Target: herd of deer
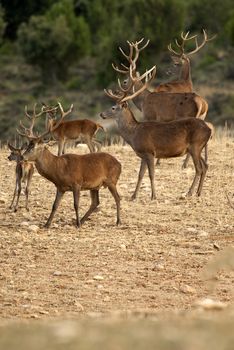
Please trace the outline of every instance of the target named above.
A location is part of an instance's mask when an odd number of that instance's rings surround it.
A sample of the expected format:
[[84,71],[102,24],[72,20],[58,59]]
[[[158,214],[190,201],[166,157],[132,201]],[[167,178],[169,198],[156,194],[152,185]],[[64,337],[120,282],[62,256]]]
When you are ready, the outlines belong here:
[[[148,45],[149,41],[142,45],[144,39],[134,42],[127,42],[129,46],[129,54],[119,48],[128,64],[121,63],[121,68],[113,64],[113,69],[127,78],[121,82],[118,78],[118,89],[114,92],[109,89],[104,92],[116,103],[112,108],[99,114],[103,119],[112,118],[117,122],[119,133],[141,159],[141,164],[136,187],[132,199],[136,198],[147,167],[151,184],[151,199],[156,199],[156,194],[154,184],[154,159],[177,157],[187,154],[183,167],[187,165],[189,154],[192,158],[195,168],[195,175],[187,196],[192,195],[198,182],[197,195],[200,196],[207,169],[207,145],[212,133],[212,125],[204,122],[208,109],[208,105],[205,99],[193,92],[190,63],[189,57],[200,50],[205,44],[213,38],[208,38],[205,30],[203,30],[203,40],[199,45],[197,35],[181,34],[180,41],[176,40],[177,51],[170,43],[168,47],[175,64],[181,64],[181,71],[179,79],[158,85],[152,92],[148,87],[150,82],[154,79],[156,72],[156,65],[141,75],[137,72],[137,62],[141,51]],[[16,185],[12,202],[10,207],[17,211],[22,181],[26,182],[26,206],[28,210],[28,196],[30,183],[34,172],[34,163],[40,175],[53,183],[58,188],[51,213],[45,225],[49,227],[65,191],[73,191],[77,227],[84,223],[91,214],[99,206],[99,189],[103,186],[108,188],[114,198],[117,209],[117,225],[120,224],[120,197],[117,191],[116,186],[121,173],[121,165],[118,160],[108,153],[99,152],[100,146],[94,137],[98,129],[104,127],[88,119],[81,120],[65,121],[65,117],[72,112],[73,104],[66,113],[59,102],[54,108],[43,104],[40,112],[36,114],[36,104],[31,116],[25,107],[25,115],[30,121],[30,126],[26,127],[20,121],[20,130],[16,131],[28,140],[20,149],[8,144],[11,151],[9,159],[17,161],[16,170]],[[65,145],[67,141],[80,139],[88,145],[90,153],[85,155],[65,154]],[[90,207],[83,217],[79,218],[79,199],[81,190],[90,190],[91,202]],[[34,129],[36,119],[43,115],[47,116],[46,131],[40,135]],[[129,100],[142,112],[144,122],[137,121],[129,106]],[[48,146],[51,142],[51,136],[58,144],[58,155],[56,156],[49,151]],[[185,52],[185,43],[191,40],[195,40],[195,48],[189,52]],[[205,159],[201,156],[202,148],[206,148]],[[49,142],[45,141],[46,137],[50,138]],[[99,148],[95,153],[95,146]],[[16,194],[17,198],[14,206]]]

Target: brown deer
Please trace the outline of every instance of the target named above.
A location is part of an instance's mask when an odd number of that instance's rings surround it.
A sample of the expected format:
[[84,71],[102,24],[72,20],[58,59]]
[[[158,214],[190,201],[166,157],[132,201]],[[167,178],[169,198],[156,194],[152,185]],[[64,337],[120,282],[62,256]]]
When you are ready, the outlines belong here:
[[[99,191],[101,187],[107,187],[114,198],[117,209],[117,225],[121,223],[120,218],[120,198],[116,188],[117,183],[121,173],[121,164],[114,157],[107,153],[92,153],[83,155],[69,154],[65,154],[60,156],[56,156],[51,153],[43,141],[44,138],[51,133],[51,125],[49,125],[47,130],[41,135],[32,133],[32,128],[28,129],[21,124],[23,131],[18,130],[19,133],[27,138],[30,142],[23,155],[24,160],[33,161],[40,175],[52,182],[56,186],[57,190],[55,199],[51,213],[44,227],[50,227],[53,218],[61,200],[66,191],[73,191],[74,205],[76,216],[76,225],[78,227],[86,221],[93,211],[95,211],[99,204]],[[79,215],[79,207],[80,191],[89,190],[91,197],[91,204],[89,209],[81,219]],[[62,123],[63,119],[67,113],[63,111],[62,104],[58,104],[61,113],[61,117],[57,122],[55,127]]]
[[[34,171],[34,167],[32,163],[27,161],[24,161],[23,158],[22,154],[25,149],[27,145],[23,144],[21,148],[19,148],[13,147],[9,142],[8,144],[8,148],[9,148],[11,152],[8,158],[11,161],[16,161],[16,169],[15,167],[16,180],[14,192],[12,201],[10,206],[10,210],[14,208],[15,213],[18,209],[18,205],[22,187],[22,183],[25,183],[25,188],[26,204],[25,206],[28,211],[29,209],[28,203],[29,191],[31,182]],[[16,198],[16,202],[14,206],[15,199]]]
[[123,68],[121,69],[112,63],[112,66],[116,71],[127,75],[127,79],[124,80],[123,85],[126,89],[130,84],[131,88],[127,90],[129,95],[124,98],[130,100],[131,99],[137,108],[142,111],[145,120],[168,121],[191,117],[199,117],[200,119],[204,119],[208,110],[208,104],[202,97],[194,93],[189,92],[187,93],[174,93],[150,92],[146,86],[144,88],[142,81],[138,78],[138,74],[136,64],[139,57],[139,53],[149,44],[149,39],[143,47],[139,47],[139,44],[144,40],[142,39],[133,43],[128,42],[130,47],[130,51],[128,55],[120,48],[121,51],[127,59],[129,63],[128,67],[122,64]]
[[[57,126],[56,116],[57,108],[53,108],[43,104],[46,112],[48,110],[49,121],[51,133],[53,137],[58,143],[58,155],[65,154],[65,146],[68,141],[73,140],[77,141],[77,140],[81,141],[87,145],[91,153],[95,152],[95,145],[100,152],[101,147],[101,143],[94,139],[94,137],[99,129],[104,130],[103,126],[91,120],[87,119],[63,121]],[[72,105],[66,114],[67,115],[72,111],[73,107]],[[62,114],[65,112],[60,108]]]
[[[159,84],[154,90],[156,92],[182,92],[180,93],[189,92],[193,92],[193,85],[191,75],[190,57],[199,51],[203,47],[204,47],[207,42],[212,40],[216,37],[214,36],[209,39],[206,32],[203,28],[203,36],[204,36],[203,40],[199,45],[197,39],[198,35],[194,35],[189,37],[189,31],[185,35],[182,31],[181,36],[181,43],[176,39],[175,41],[178,51],[172,48],[171,42],[168,46],[168,50],[172,53],[171,54],[172,59],[175,65],[181,65],[180,75],[178,79],[164,83]],[[192,40],[195,39],[195,43],[196,47],[190,52],[185,52],[185,43]]]
[[[200,96],[194,93],[156,92],[151,92],[147,87],[149,86],[143,84],[136,69],[136,63],[139,57],[139,53],[149,44],[149,39],[143,47],[139,48],[139,44],[144,40],[142,39],[134,43],[128,43],[130,47],[130,51],[128,55],[120,48],[121,51],[127,59],[129,63],[129,67],[122,64],[123,68],[120,68],[113,64],[112,65],[115,70],[120,73],[127,74],[128,78],[123,81],[123,88],[128,91],[128,95],[124,99],[125,101],[132,100],[136,107],[141,111],[142,111],[144,120],[150,120],[167,122],[169,121],[191,117],[205,119],[208,109],[208,102]],[[184,161],[183,167],[187,166],[189,154]],[[133,55],[135,50],[135,56]]]
[[[191,196],[199,179],[197,194],[200,197],[203,184],[208,167],[206,162],[201,156],[201,152],[207,143],[210,137],[211,131],[203,120],[195,118],[189,118],[172,121],[167,123],[150,121],[144,122],[138,122],[125,101],[125,95],[129,92],[115,94],[110,90],[106,90],[107,95],[113,99],[117,104],[107,111],[100,114],[103,119],[110,118],[115,119],[118,126],[119,132],[126,142],[132,147],[135,152],[141,159],[141,164],[136,187],[132,199],[136,198],[147,166],[151,183],[151,199],[155,199],[154,174],[154,158],[166,158],[182,156],[189,153],[192,157],[196,172],[194,179],[187,195]],[[153,76],[152,69],[148,78],[151,80]]]

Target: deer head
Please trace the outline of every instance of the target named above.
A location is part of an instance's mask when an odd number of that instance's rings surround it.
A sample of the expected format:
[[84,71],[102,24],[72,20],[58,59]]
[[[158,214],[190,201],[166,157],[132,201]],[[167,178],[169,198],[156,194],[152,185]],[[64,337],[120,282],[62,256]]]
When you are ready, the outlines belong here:
[[[52,131],[59,126],[67,114],[71,112],[73,108],[73,103],[70,107],[68,111],[64,112],[63,108],[60,102],[58,102],[58,106],[48,109],[43,106],[40,113],[36,114],[35,112],[35,108],[32,116],[27,112],[26,115],[31,121],[31,125],[27,129],[20,121],[21,130],[16,130],[21,136],[26,137],[29,141],[29,143],[24,153],[23,152],[23,157],[25,160],[34,161],[38,156],[40,152],[42,152],[45,147],[46,142],[45,137],[51,134]],[[41,134],[35,133],[33,129],[35,124],[35,119],[44,113],[54,113],[56,109],[56,112],[58,107],[60,111],[60,118],[54,123],[49,123],[45,132]],[[26,107],[25,111],[28,111]]]
[[27,143],[25,143],[19,148],[17,148],[13,146],[9,143],[8,144],[8,148],[9,148],[11,152],[9,156],[8,155],[8,160],[13,161],[18,161],[23,160],[22,152],[26,149],[27,145]]
[[[168,49],[171,53],[171,57],[175,65],[177,65],[183,63],[183,61],[189,61],[189,58],[196,53],[203,47],[204,47],[206,43],[212,40],[217,36],[215,35],[210,38],[208,38],[208,36],[205,30],[203,28],[203,39],[201,43],[199,45],[198,40],[198,35],[189,36],[189,31],[185,34],[182,32],[180,36],[180,42],[176,39],[175,38],[175,42],[177,50],[172,48],[172,44],[171,43],[168,45]],[[194,39],[195,43],[195,47],[193,50],[185,52],[185,47],[186,43],[192,40]]]

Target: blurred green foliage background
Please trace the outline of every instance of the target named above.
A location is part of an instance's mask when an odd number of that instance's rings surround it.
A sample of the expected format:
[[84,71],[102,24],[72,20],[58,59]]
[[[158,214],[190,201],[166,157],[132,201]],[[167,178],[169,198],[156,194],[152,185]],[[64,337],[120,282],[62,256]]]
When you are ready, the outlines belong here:
[[150,44],[141,56],[140,67],[142,71],[156,64],[157,68],[156,82],[166,81],[176,77],[177,72],[170,78],[166,73],[173,64],[167,50],[167,45],[180,35],[181,31],[189,31],[193,33],[202,33],[202,28],[206,29],[209,35],[217,33],[216,39],[210,42],[192,60],[192,74],[195,90],[209,100],[209,119],[218,125],[223,125],[226,121],[230,124],[234,122],[234,100],[233,89],[234,67],[233,63],[234,43],[234,13],[233,0],[115,0],[0,0],[0,19],[0,140],[14,137],[17,124],[23,116],[25,104],[31,106],[36,102],[55,102],[58,98],[66,105],[75,103],[74,117],[96,118],[97,113],[111,103],[103,94],[103,88],[116,82],[116,75],[111,66],[112,61],[119,63],[124,60],[118,49],[119,45],[127,50],[126,40],[138,40],[143,37],[151,40]]

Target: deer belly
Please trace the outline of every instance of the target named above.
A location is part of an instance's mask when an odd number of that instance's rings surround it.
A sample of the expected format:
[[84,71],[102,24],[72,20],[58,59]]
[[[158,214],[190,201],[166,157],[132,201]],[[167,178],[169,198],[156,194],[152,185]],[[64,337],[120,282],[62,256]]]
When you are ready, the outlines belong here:
[[187,147],[170,147],[166,147],[163,149],[156,149],[155,157],[158,158],[168,158],[179,157],[185,155],[187,152]]
[[84,181],[82,184],[81,190],[83,191],[84,190],[89,190],[93,189],[98,190],[103,186],[103,181],[93,180],[91,181]]

